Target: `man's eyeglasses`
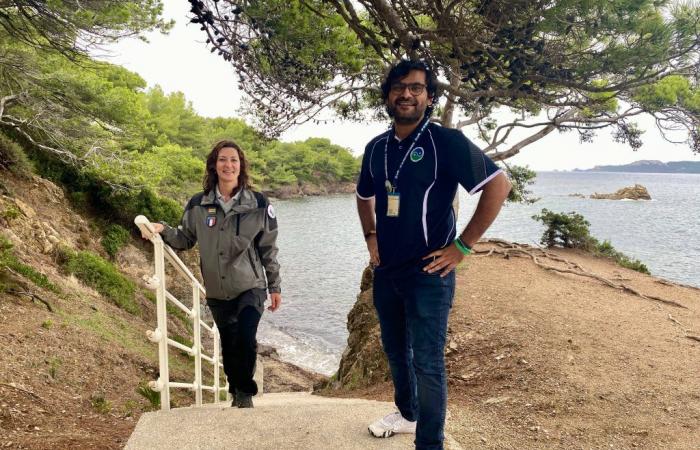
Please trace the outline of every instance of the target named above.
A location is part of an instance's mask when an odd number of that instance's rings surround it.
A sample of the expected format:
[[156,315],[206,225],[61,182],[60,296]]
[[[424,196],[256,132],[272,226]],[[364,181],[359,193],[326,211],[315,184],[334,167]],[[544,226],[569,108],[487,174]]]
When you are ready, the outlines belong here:
[[401,94],[405,91],[406,87],[412,95],[416,96],[421,95],[424,91],[427,85],[420,83],[412,83],[408,84],[400,83],[396,83],[391,85],[390,89],[392,93],[397,94]]

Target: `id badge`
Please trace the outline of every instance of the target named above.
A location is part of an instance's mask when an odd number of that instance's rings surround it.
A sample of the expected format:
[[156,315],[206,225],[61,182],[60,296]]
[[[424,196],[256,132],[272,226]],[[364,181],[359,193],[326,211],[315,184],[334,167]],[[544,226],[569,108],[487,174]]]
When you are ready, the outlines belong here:
[[400,194],[396,192],[392,193],[388,193],[387,217],[399,217]]

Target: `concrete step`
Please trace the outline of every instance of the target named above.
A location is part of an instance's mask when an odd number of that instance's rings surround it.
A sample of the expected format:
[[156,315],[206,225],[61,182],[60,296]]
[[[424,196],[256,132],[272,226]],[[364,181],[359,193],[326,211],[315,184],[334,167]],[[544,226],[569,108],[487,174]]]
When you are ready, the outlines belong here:
[[125,448],[129,450],[220,449],[253,450],[272,450],[287,449],[294,450],[409,449],[413,448],[414,435],[397,435],[388,439],[378,439],[369,435],[367,428],[369,423],[395,410],[393,403],[359,399],[343,399],[315,396],[308,393],[282,393],[265,395],[254,399],[255,409],[232,408],[228,405],[208,406],[201,408],[180,408],[165,412],[150,412],[142,415]]

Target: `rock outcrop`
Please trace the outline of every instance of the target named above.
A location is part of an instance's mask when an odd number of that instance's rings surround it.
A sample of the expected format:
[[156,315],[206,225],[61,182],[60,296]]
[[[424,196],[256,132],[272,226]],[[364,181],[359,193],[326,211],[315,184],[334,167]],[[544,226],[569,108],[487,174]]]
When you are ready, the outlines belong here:
[[373,303],[372,281],[374,273],[368,266],[363,273],[358,299],[348,315],[347,326],[349,333],[347,345],[340,362],[338,372],[331,379],[329,387],[352,389],[370,386],[378,382],[385,381],[390,378],[390,373],[385,355],[382,350],[379,323]]
[[316,196],[332,194],[343,194],[354,193],[355,188],[355,184],[351,182],[340,182],[315,184],[313,183],[304,182],[294,185],[285,185],[273,190],[266,190],[265,193],[274,198],[283,199],[297,198],[307,196]]
[[647,189],[643,186],[639,184],[635,184],[634,186],[622,188],[614,193],[606,194],[595,193],[590,196],[591,199],[601,199],[620,200],[624,199],[639,200],[651,200],[651,197]]

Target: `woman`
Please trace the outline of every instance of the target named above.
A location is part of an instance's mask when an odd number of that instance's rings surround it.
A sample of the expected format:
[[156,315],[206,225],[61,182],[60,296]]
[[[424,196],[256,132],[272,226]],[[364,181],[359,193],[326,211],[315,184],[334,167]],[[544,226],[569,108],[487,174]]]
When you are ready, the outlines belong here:
[[234,397],[232,405],[241,408],[253,407],[252,398],[259,390],[253,378],[255,368],[257,345],[255,337],[268,291],[271,303],[267,310],[276,311],[281,303],[279,267],[276,248],[277,222],[273,207],[263,194],[251,190],[247,171],[248,165],[243,151],[235,142],[223,140],[217,143],[207,157],[203,191],[191,198],[186,207],[180,227],[173,228],[164,223],[154,224],[156,230],[167,244],[176,249],[189,249],[199,241],[201,269],[207,296],[207,302],[220,333],[224,370],[229,382],[229,390]]

